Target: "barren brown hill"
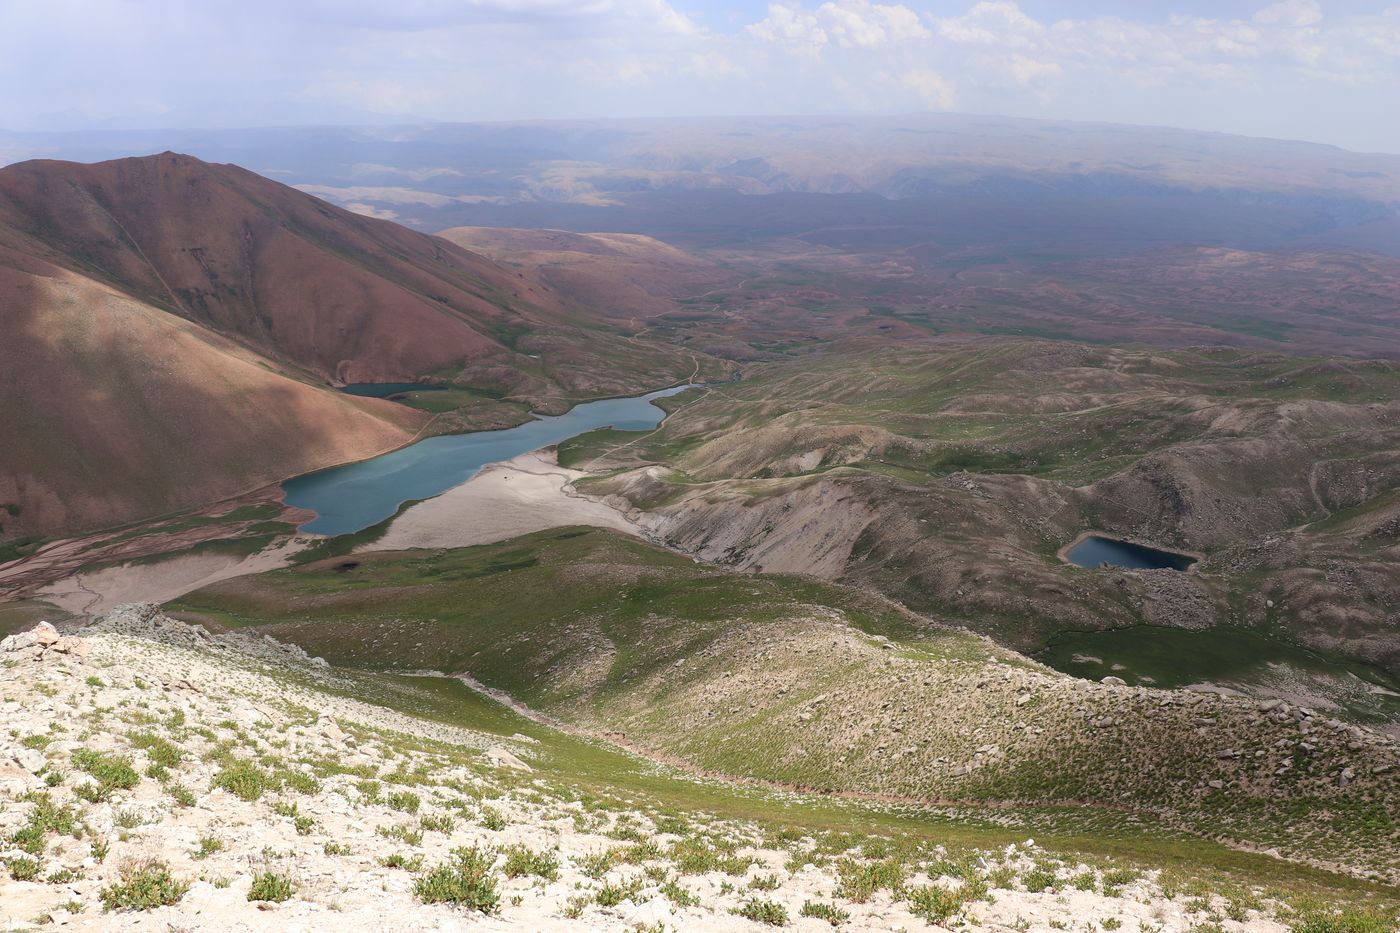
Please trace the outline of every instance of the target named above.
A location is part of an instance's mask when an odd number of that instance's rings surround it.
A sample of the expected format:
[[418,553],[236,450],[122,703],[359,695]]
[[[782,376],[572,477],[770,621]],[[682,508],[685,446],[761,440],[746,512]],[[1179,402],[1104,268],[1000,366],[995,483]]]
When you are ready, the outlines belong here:
[[269,356],[287,361],[334,381],[388,381],[415,378],[487,356],[506,355],[512,335],[564,322],[565,312],[558,296],[521,271],[509,271],[449,243],[341,209],[237,167],[209,164],[187,156],[168,154],[87,165],[50,161],[25,162],[0,171],[0,222],[30,239],[40,257],[108,284],[144,302],[220,332]]
[[346,460],[367,457],[403,443],[428,419],[423,414],[389,402],[356,398],[292,378],[255,353],[194,324],[74,272],[0,245],[0,437],[0,542],[92,529],[213,501],[291,475]]

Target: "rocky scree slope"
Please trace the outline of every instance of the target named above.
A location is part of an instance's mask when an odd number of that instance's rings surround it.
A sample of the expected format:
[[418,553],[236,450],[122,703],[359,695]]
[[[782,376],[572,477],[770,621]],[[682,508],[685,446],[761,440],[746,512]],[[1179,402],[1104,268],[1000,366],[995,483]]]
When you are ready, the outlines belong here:
[[[967,922],[1027,930],[1062,929],[1069,918],[1133,932],[1186,930],[1202,912],[1223,918],[1222,930],[1279,933],[1302,915],[1254,890],[1183,889],[1164,874],[1058,859],[1029,843],[973,854],[832,837],[820,831],[773,834],[759,826],[696,813],[657,812],[642,804],[580,793],[533,772],[540,741],[518,734],[506,738],[443,724],[348,697],[356,682],[300,650],[254,634],[216,635],[160,616],[154,606],[131,606],[72,637],[46,626],[5,639],[0,654],[0,922],[7,930],[47,924],[76,929],[297,929],[329,923],[360,929],[597,929],[758,930],[776,924],[817,931],[842,922],[854,929],[937,928]],[[1313,906],[1309,916],[1334,917],[1332,909]]]

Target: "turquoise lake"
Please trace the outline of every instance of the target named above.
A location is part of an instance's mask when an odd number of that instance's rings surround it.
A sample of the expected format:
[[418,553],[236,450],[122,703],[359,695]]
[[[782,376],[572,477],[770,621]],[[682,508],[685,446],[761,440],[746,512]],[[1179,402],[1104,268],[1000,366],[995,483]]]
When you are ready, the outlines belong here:
[[300,527],[304,531],[331,536],[359,531],[392,516],[405,501],[431,498],[470,479],[485,465],[508,459],[605,426],[624,431],[640,431],[657,427],[665,413],[652,402],[696,386],[682,385],[638,396],[582,403],[561,416],[536,416],[535,420],[509,429],[432,437],[376,458],[300,476],[283,483],[286,504],[315,511],[316,518]]

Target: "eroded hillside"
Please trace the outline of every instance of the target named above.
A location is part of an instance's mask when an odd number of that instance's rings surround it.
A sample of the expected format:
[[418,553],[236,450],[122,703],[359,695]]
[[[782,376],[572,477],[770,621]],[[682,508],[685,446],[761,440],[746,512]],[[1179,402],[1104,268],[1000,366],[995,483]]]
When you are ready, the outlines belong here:
[[[1400,662],[1395,606],[1400,603],[1400,541],[1395,490],[1400,484],[1400,368],[1387,361],[1319,361],[1218,349],[1167,351],[1104,349],[1043,342],[986,340],[855,349],[751,368],[744,382],[712,387],[645,437],[587,436],[562,446],[561,463],[610,473],[582,484],[590,493],[618,495],[662,541],[708,560],[745,569],[804,572],[873,586],[915,609],[988,633],[1022,649],[1038,649],[1056,632],[1147,623],[1198,629],[1227,624],[1249,627],[1394,669]],[[1201,555],[1192,572],[1115,573],[1074,567],[1060,557],[1061,549],[1091,529]]]

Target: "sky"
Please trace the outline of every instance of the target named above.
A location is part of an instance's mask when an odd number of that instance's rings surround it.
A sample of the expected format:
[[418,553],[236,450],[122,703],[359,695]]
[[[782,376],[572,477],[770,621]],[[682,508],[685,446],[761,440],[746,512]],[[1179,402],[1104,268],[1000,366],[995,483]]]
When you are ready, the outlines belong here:
[[1329,143],[1357,150],[1400,153],[1400,0],[1132,0],[780,0],[0,0],[0,129],[29,130],[626,117],[940,111],[1173,126]]

